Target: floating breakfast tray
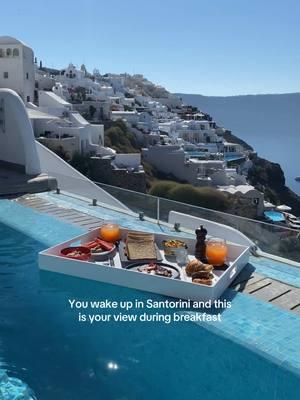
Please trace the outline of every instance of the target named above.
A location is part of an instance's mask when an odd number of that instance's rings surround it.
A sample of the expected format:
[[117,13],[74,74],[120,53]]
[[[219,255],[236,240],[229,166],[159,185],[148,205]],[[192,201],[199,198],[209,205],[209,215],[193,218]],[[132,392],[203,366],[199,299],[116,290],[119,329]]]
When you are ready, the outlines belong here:
[[[228,245],[228,253],[227,260],[228,268],[225,270],[213,270],[214,278],[211,286],[192,283],[191,278],[187,277],[184,268],[181,269],[180,275],[180,279],[175,279],[142,273],[135,270],[126,269],[127,262],[122,261],[118,250],[113,256],[109,263],[105,262],[82,261],[61,256],[60,253],[63,248],[74,245],[80,245],[92,240],[98,235],[99,229],[96,229],[85,234],[78,236],[71,240],[67,241],[43,251],[39,253],[39,269],[101,282],[118,285],[140,290],[178,298],[196,300],[213,300],[218,299],[248,262],[249,256],[249,247],[230,243]],[[174,257],[165,257],[162,245],[162,240],[177,239],[165,234],[155,234],[155,240],[159,250],[160,256],[160,261],[178,267]],[[180,237],[188,246],[188,257],[190,260],[194,258],[195,239]],[[124,240],[129,230],[125,229],[121,229],[121,239]]]

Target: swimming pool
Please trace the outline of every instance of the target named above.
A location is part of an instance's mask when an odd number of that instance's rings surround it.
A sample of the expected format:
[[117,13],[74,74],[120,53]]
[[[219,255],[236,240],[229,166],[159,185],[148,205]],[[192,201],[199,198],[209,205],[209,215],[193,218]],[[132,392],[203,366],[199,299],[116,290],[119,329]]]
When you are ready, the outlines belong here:
[[[37,265],[37,253],[42,249],[80,233],[79,229],[7,201],[0,201],[0,368],[6,369],[9,376],[19,378],[30,386],[39,400],[94,400],[98,399],[113,400],[187,399],[228,400],[234,398],[275,400],[280,399],[296,399],[300,389],[299,374],[284,367],[284,356],[281,365],[275,365],[272,360],[261,356],[228,337],[222,336],[194,323],[169,324],[115,323],[89,326],[79,324],[74,313],[67,305],[69,297],[85,300],[104,298],[119,300],[147,299],[149,294],[110,285],[39,271]],[[272,308],[267,313],[262,302],[250,302],[242,295],[232,299],[235,309],[226,311],[227,316],[222,323],[224,331],[237,312],[244,315],[239,322],[241,338],[249,333],[246,319],[257,312],[257,330],[250,334],[258,341],[264,332],[260,325],[260,309],[266,311],[265,318],[278,316],[277,326],[272,324],[272,331],[277,328],[277,336],[281,333],[281,316],[286,313],[280,312],[276,314]],[[266,348],[276,341],[270,329],[269,337],[265,337]],[[109,363],[118,364],[118,370],[108,368]],[[290,342],[289,332],[286,332],[286,340]],[[163,297],[151,295],[155,300]]]
[[265,217],[273,222],[283,222],[285,221],[285,217],[284,216],[281,212],[273,211],[265,211],[264,213]]

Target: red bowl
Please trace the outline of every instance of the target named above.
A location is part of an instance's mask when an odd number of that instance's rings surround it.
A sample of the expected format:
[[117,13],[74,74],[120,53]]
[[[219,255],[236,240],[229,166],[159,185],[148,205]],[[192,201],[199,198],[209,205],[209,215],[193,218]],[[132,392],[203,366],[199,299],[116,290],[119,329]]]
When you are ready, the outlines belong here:
[[[90,259],[91,255],[91,251],[87,247],[81,246],[76,246],[72,247],[68,247],[61,250],[61,254],[62,256],[78,260],[86,261]],[[69,254],[75,251],[79,251],[82,253],[79,255],[71,255]]]

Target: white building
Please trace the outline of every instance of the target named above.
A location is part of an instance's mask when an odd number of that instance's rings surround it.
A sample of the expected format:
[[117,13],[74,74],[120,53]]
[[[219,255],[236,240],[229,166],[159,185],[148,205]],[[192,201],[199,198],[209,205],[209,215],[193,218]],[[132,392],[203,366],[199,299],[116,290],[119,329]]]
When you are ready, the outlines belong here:
[[245,155],[244,150],[242,145],[235,143],[231,143],[224,141],[224,147],[223,152],[224,150],[224,155],[229,156],[241,156],[241,157]]
[[115,93],[113,87],[108,85],[105,81],[102,84],[88,76],[87,75],[85,69],[77,69],[76,66],[71,63],[70,62],[69,66],[61,71],[60,75],[56,76],[56,83],[52,90],[56,94],[60,96],[66,100],[69,100],[76,95],[76,88],[85,88],[85,99],[88,100],[98,101],[99,100],[106,100],[110,96],[114,96]]
[[165,144],[163,145],[156,145],[142,150],[142,154],[143,160],[154,166],[160,171],[166,174],[169,174],[182,181],[186,181],[196,186],[211,186],[216,187],[220,185],[238,185],[245,184],[246,180],[245,176],[238,174],[235,169],[226,168],[226,162],[223,160],[212,159],[204,160],[196,159],[187,157],[182,147],[178,145],[173,145]]
[[54,92],[39,91],[39,107],[32,104],[28,105],[28,113],[34,128],[35,136],[43,143],[53,150],[62,150],[67,154],[67,158],[71,158],[75,152],[86,153],[92,153],[98,155],[114,155],[115,151],[111,149],[104,147],[104,126],[97,124],[91,124],[82,117],[78,112],[73,110],[72,105],[53,93]]
[[116,154],[112,162],[112,164],[115,168],[120,169],[124,169],[124,168],[128,170],[144,172],[143,169],[141,162],[141,153],[130,153],[128,154]]
[[136,125],[138,123],[139,117],[138,113],[135,111],[112,111],[111,114],[111,119],[114,121],[121,119],[125,121],[130,124]]
[[30,102],[34,100],[35,75],[34,68],[34,57],[33,50],[20,41],[12,37],[6,36],[2,36],[0,39],[0,88],[9,88],[18,93],[24,102]]

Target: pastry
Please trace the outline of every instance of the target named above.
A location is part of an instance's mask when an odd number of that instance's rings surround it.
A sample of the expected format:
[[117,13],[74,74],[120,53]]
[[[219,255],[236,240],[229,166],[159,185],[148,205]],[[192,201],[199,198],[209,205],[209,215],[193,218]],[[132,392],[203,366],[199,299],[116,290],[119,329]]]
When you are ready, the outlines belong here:
[[214,268],[213,265],[209,264],[205,264],[203,263],[202,265],[202,269],[201,270],[205,271],[212,272]]
[[187,276],[192,276],[193,274],[194,273],[200,271],[212,272],[213,268],[213,266],[209,264],[205,264],[200,261],[196,259],[192,259],[194,260],[189,261],[185,268]]
[[192,259],[194,260],[189,261],[185,268],[185,269],[187,276],[192,276],[192,274],[196,272],[201,270],[202,268],[202,263],[198,260],[196,259]]
[[208,286],[212,285],[212,281],[213,283],[212,279],[203,279],[195,278],[197,279],[193,279],[193,283],[199,284],[210,285]]
[[199,271],[192,274],[192,279],[194,282],[194,279],[213,279],[213,277],[214,277],[212,273],[208,271]]

